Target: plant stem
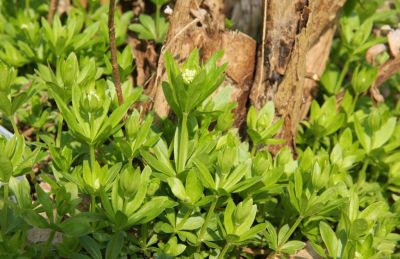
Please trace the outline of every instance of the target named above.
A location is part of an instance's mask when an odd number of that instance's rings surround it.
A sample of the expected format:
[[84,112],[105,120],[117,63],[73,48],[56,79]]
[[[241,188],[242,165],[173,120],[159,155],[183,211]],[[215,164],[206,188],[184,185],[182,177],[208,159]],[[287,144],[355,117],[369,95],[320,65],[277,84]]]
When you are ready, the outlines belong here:
[[223,248],[223,249],[219,255],[218,258],[219,259],[225,258],[224,257],[230,246],[230,244],[228,241]]
[[350,63],[351,63],[351,60],[349,59],[347,59],[343,67],[340,75],[336,85],[336,89],[340,88],[342,85],[344,79],[348,71]]
[[178,173],[182,172],[185,168],[185,166],[187,158],[188,140],[188,136],[187,123],[188,115],[187,113],[183,113],[182,117],[181,122],[178,129],[179,139],[178,155],[177,168],[177,173]]
[[94,145],[90,144],[89,146],[90,152],[90,163],[92,171],[94,169],[95,161],[96,157],[95,159],[95,149]]
[[50,234],[44,245],[44,247],[41,253],[41,254],[40,258],[42,259],[46,258],[51,244],[55,235],[55,231],[53,230],[51,230]]
[[218,197],[215,198],[215,199],[210,206],[210,207],[206,216],[206,218],[200,230],[198,238],[199,244],[199,248],[197,249],[200,249],[201,244],[203,241],[204,235],[209,223],[211,216],[214,212],[218,199]]
[[354,98],[352,104],[352,111],[350,112],[354,112],[354,111],[356,107],[356,105],[359,99],[360,94],[355,93]]
[[2,225],[1,223],[2,228],[2,232],[3,240],[6,240],[6,232],[8,224],[8,205],[9,187],[8,183],[4,183],[3,187],[4,189],[3,197],[3,201],[2,220]]
[[63,121],[63,117],[61,113],[59,115],[58,126],[57,131],[56,146],[57,147],[62,147],[60,146],[61,142],[61,137],[62,129]]
[[295,222],[286,234],[283,239],[280,245],[281,245],[285,244],[296,229],[301,222],[303,218],[302,216],[299,216]]
[[109,38],[111,54],[111,60],[114,79],[115,88],[118,99],[118,102],[120,106],[123,102],[123,95],[121,86],[119,69],[117,59],[117,52],[115,36],[114,16],[115,12],[115,0],[110,0],[109,5],[108,25],[109,33]]
[[16,124],[15,119],[14,121],[14,116],[12,116],[14,115],[10,116],[10,120],[13,128],[14,134],[19,136],[20,134],[20,133]]
[[96,204],[95,197],[96,199],[95,195],[92,194],[90,197],[91,197],[91,201],[90,212],[95,212],[96,208]]
[[357,183],[360,184],[361,184],[365,183],[366,179],[366,170],[368,166],[368,160],[366,160],[363,164],[363,166],[360,171],[358,177]]
[[319,138],[316,138],[313,143],[313,148],[311,149],[315,152],[317,150],[319,142]]
[[184,217],[179,223],[176,227],[176,229],[178,229],[182,227],[184,225],[191,214],[193,210],[194,209],[188,209],[184,216]]
[[257,150],[257,146],[254,142],[251,150],[251,156],[255,156]]

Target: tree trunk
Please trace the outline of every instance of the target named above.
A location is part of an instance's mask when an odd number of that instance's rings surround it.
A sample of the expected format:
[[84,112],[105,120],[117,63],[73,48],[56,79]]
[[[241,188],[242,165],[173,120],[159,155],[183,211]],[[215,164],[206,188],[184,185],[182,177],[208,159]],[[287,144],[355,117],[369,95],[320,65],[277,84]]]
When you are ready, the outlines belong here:
[[[316,82],[322,73],[329,55],[329,51],[335,29],[335,21],[338,13],[346,0],[333,1],[329,0],[265,0],[263,7],[263,26],[262,41],[258,60],[256,77],[251,92],[251,102],[258,110],[268,101],[274,101],[277,117],[284,118],[284,125],[279,137],[285,139],[285,143],[295,152],[295,137],[298,124],[304,117],[312,100],[312,93],[316,86]],[[277,146],[272,151],[277,151],[281,147]]]
[[[201,50],[202,59],[206,60],[213,52],[219,49],[225,49],[225,54],[222,62],[228,62],[227,75],[227,83],[231,83],[234,87],[233,101],[239,102],[236,112],[236,125],[240,125],[244,121],[249,103],[260,109],[269,99],[275,103],[277,117],[284,118],[284,125],[279,137],[284,139],[286,144],[294,151],[296,130],[298,123],[306,116],[319,79],[325,67],[333,37],[336,28],[335,23],[338,13],[346,0],[333,1],[329,0],[226,0],[225,9],[223,0],[177,0],[170,21],[170,27],[167,38],[160,55],[156,76],[153,84],[147,89],[147,93],[153,101],[147,109],[153,108],[160,117],[167,117],[169,109],[164,97],[161,86],[161,82],[166,79],[163,61],[163,56],[166,51],[170,51],[176,59],[181,62],[185,60],[193,48],[197,48]],[[235,32],[224,29],[224,13],[232,13],[233,22],[245,32],[259,37],[258,55],[256,55],[257,43],[251,37],[241,32]],[[278,147],[271,151],[278,151]],[[258,9],[254,6],[263,7]],[[257,25],[259,19],[261,24]]]
[[[161,82],[166,79],[165,70],[163,64],[163,56],[167,50],[180,62],[185,60],[193,49],[197,48],[201,50],[201,59],[206,60],[216,51],[220,49],[224,49],[224,56],[220,63],[228,63],[228,67],[226,71],[227,78],[226,83],[232,85],[234,89],[232,97],[232,101],[239,103],[236,109],[236,121],[238,126],[246,114],[246,106],[254,73],[256,52],[256,42],[244,33],[225,30],[224,21],[224,9],[223,0],[178,0],[175,5],[173,13],[170,19],[170,27],[167,38],[160,55],[155,82],[146,93],[154,100],[153,107],[157,114],[161,117],[166,117],[170,111],[166,101],[161,86]],[[148,109],[153,108],[149,105]]]

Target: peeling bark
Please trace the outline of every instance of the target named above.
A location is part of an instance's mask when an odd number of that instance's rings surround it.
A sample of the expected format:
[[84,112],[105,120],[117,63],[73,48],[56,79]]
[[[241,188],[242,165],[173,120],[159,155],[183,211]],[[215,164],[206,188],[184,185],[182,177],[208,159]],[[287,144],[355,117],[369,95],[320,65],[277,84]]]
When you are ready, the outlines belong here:
[[384,98],[381,94],[378,88],[392,76],[395,74],[400,72],[400,56],[397,57],[388,61],[379,68],[378,74],[376,79],[372,85],[370,89],[371,97],[377,102],[383,102]]
[[231,83],[235,89],[232,97],[232,101],[238,102],[236,121],[237,126],[242,121],[246,113],[246,105],[254,72],[256,47],[256,42],[245,34],[238,32],[233,32],[225,30],[224,25],[224,6],[222,0],[206,0],[202,1],[190,0],[178,0],[175,5],[173,13],[170,20],[170,26],[166,41],[160,55],[155,81],[148,91],[149,97],[155,101],[147,107],[148,110],[153,107],[157,114],[162,118],[168,116],[169,112],[169,108],[165,99],[161,86],[161,82],[166,79],[163,62],[163,56],[166,51],[170,51],[179,63],[183,62],[194,48],[200,49],[201,55],[201,59],[205,61],[216,51],[220,49],[224,49],[224,56],[221,62],[228,62],[228,67],[226,72],[227,76],[227,83]]
[[[273,101],[276,108],[276,116],[284,119],[284,126],[278,137],[285,139],[285,144],[290,146],[293,152],[295,151],[295,139],[298,123],[306,116],[317,87],[317,82],[322,74],[328,59],[333,36],[336,28],[335,23],[337,16],[345,1],[317,0],[253,0],[249,1],[235,0],[228,1],[228,5],[224,7],[224,0],[177,0],[170,21],[170,28],[158,61],[156,77],[153,84],[149,87],[148,94],[153,102],[148,105],[147,110],[153,108],[160,117],[166,117],[169,113],[169,109],[160,86],[161,82],[166,79],[163,62],[163,55],[169,50],[179,62],[183,62],[194,48],[200,48],[201,57],[204,61],[214,52],[219,49],[225,49],[224,62],[228,62],[226,83],[231,83],[234,87],[233,101],[239,102],[236,112],[236,127],[245,119],[248,101],[258,109],[264,106],[267,101]],[[251,12],[244,12],[246,5],[260,5],[261,2],[263,8],[253,11],[261,16],[262,23],[258,31],[261,43],[256,56],[256,42],[251,38],[240,32],[229,32],[224,27],[224,14],[241,10],[235,17],[239,21],[236,25],[243,21],[243,28],[251,28],[246,32],[251,33],[252,19],[257,17],[245,17]],[[280,147],[274,147],[273,152],[277,152]]]
[[[315,75],[316,80],[323,72],[329,54],[329,50],[335,27],[335,21],[338,13],[346,0],[333,1],[327,0],[317,0],[313,1],[303,0],[264,0],[264,6],[262,44],[257,66],[257,75],[251,91],[251,102],[258,110],[268,101],[274,101],[277,117],[283,118],[285,123],[279,136],[285,140],[285,144],[291,147],[292,151],[295,152],[295,139],[297,126],[308,110],[310,99],[317,83],[309,80],[309,74]],[[280,147],[276,146],[272,151],[277,152]]]

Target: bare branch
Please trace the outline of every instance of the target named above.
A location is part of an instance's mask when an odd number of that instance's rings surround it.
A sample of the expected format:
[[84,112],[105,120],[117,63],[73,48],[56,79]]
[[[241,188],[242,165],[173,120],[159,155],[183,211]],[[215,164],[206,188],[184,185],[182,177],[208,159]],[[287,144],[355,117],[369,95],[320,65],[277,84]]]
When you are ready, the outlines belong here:
[[115,35],[114,19],[115,7],[115,0],[110,0],[109,5],[109,15],[108,20],[109,36],[111,55],[111,60],[114,79],[114,84],[118,99],[118,103],[121,105],[123,102],[123,96],[121,87],[120,76],[117,59],[117,53]]
[[50,0],[49,7],[48,15],[47,20],[50,25],[52,23],[55,11],[56,10],[58,1],[56,0]]

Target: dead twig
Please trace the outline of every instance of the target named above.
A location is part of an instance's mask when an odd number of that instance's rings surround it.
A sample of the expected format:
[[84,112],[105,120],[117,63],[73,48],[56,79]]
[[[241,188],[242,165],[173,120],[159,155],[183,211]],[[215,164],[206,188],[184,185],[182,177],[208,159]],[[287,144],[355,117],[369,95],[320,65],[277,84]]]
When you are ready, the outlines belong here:
[[117,53],[115,35],[114,17],[115,11],[115,0],[110,0],[109,5],[108,27],[109,31],[109,36],[111,55],[111,60],[114,79],[115,88],[117,95],[118,99],[118,103],[121,105],[123,102],[123,97],[120,79],[120,75],[118,66],[117,57]]
[[49,7],[48,15],[47,20],[49,24],[51,24],[53,20],[54,14],[57,7],[58,1],[59,0],[50,0]]
[[376,79],[372,85],[370,89],[371,98],[375,101],[378,102],[382,102],[384,101],[384,97],[380,93],[378,88],[392,76],[397,73],[400,72],[400,56],[399,56],[394,59],[390,60],[385,63],[379,68],[378,75]]

